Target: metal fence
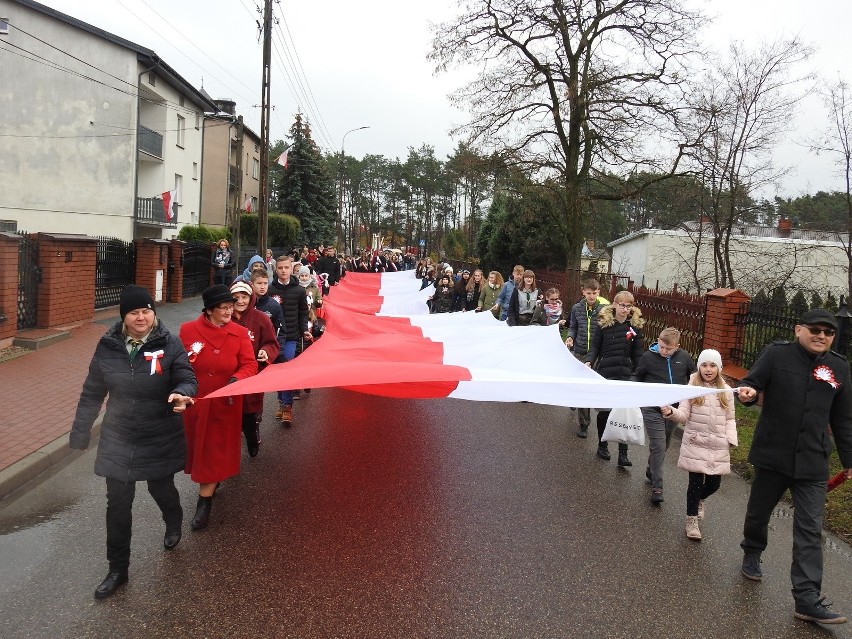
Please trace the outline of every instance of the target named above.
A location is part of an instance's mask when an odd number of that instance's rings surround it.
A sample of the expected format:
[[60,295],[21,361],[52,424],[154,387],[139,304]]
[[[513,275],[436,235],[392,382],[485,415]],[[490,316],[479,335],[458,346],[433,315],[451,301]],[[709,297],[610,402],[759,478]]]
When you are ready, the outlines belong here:
[[786,306],[752,300],[742,304],[734,320],[736,332],[735,342],[736,346],[732,350],[732,358],[744,368],[750,368],[754,363],[765,346],[776,340],[787,340],[792,339],[794,328],[800,318],[801,311]]
[[42,275],[39,263],[39,247],[37,239],[33,235],[23,232],[18,232],[22,239],[19,244],[18,281],[17,326],[19,330],[37,327],[38,303],[39,286]]
[[188,297],[198,296],[210,284],[211,268],[211,245],[206,242],[188,242],[183,246],[182,257],[183,274],[182,297]]
[[123,288],[134,283],[135,271],[135,245],[131,242],[125,242],[115,237],[98,237],[96,260],[95,295],[95,308],[100,309],[119,304],[120,293]]
[[704,322],[706,314],[706,297],[681,292],[676,289],[669,291],[662,291],[641,286],[637,287],[631,285],[627,287],[633,294],[637,307],[641,310],[645,323],[643,330],[646,348],[655,341],[661,331],[668,327],[674,327],[681,332],[680,347],[689,353],[693,359],[697,358],[703,348],[704,330]]

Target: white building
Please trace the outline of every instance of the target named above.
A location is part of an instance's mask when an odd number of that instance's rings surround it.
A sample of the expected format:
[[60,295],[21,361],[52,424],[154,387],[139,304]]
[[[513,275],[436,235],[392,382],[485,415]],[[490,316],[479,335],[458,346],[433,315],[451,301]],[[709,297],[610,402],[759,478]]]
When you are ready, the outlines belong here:
[[[753,296],[761,289],[768,291],[781,285],[787,291],[819,292],[822,296],[828,291],[844,295],[848,287],[848,260],[840,237],[835,233],[794,229],[783,227],[740,226],[734,229],[730,239],[729,254],[736,287]],[[679,288],[699,292],[714,288],[716,280],[712,245],[713,234],[709,225],[700,226],[696,221],[672,230],[644,229],[609,243],[613,271],[627,275],[637,284],[669,290],[676,284]]]
[[[169,238],[185,224],[197,224],[201,203],[201,173],[204,112],[216,110],[214,105],[157,56],[155,52],[31,0],[0,0],[0,116],[3,151],[0,155],[0,223],[3,229],[114,236],[126,240],[143,237]],[[177,189],[176,218],[166,219],[160,194]]]

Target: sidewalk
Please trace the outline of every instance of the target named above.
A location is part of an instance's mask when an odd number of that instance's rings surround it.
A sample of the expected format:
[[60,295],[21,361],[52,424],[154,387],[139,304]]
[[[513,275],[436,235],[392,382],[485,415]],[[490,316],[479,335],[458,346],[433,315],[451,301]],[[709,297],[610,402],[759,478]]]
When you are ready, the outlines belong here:
[[[118,320],[118,308],[96,312],[94,320],[69,328],[70,337],[7,361],[0,362],[0,484],[0,499],[75,452],[68,447],[68,438],[82,387],[97,343],[106,330]],[[182,323],[198,316],[201,308],[200,297],[183,300],[180,304],[167,304],[157,308],[158,317],[175,335]],[[99,434],[100,423],[98,419],[93,430],[93,438]]]

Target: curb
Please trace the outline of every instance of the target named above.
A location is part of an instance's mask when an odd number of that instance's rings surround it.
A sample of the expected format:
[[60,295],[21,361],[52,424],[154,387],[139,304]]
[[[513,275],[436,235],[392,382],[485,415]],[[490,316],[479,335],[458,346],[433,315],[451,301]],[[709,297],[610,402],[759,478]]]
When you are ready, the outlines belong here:
[[[66,433],[6,468],[0,471],[0,500],[4,499],[23,486],[54,466],[73,455],[81,455],[84,451],[75,450],[70,448],[68,442],[69,433]],[[95,421],[91,431],[90,447],[98,441],[104,414],[102,412]]]

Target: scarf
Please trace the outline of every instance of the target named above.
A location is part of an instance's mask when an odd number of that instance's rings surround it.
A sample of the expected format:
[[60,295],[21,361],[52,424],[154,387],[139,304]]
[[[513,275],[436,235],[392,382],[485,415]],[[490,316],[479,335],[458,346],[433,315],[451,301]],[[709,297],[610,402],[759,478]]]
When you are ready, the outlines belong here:
[[543,307],[546,315],[548,319],[548,324],[552,324],[557,323],[561,320],[562,312],[562,306],[561,302],[554,304],[546,303]]

